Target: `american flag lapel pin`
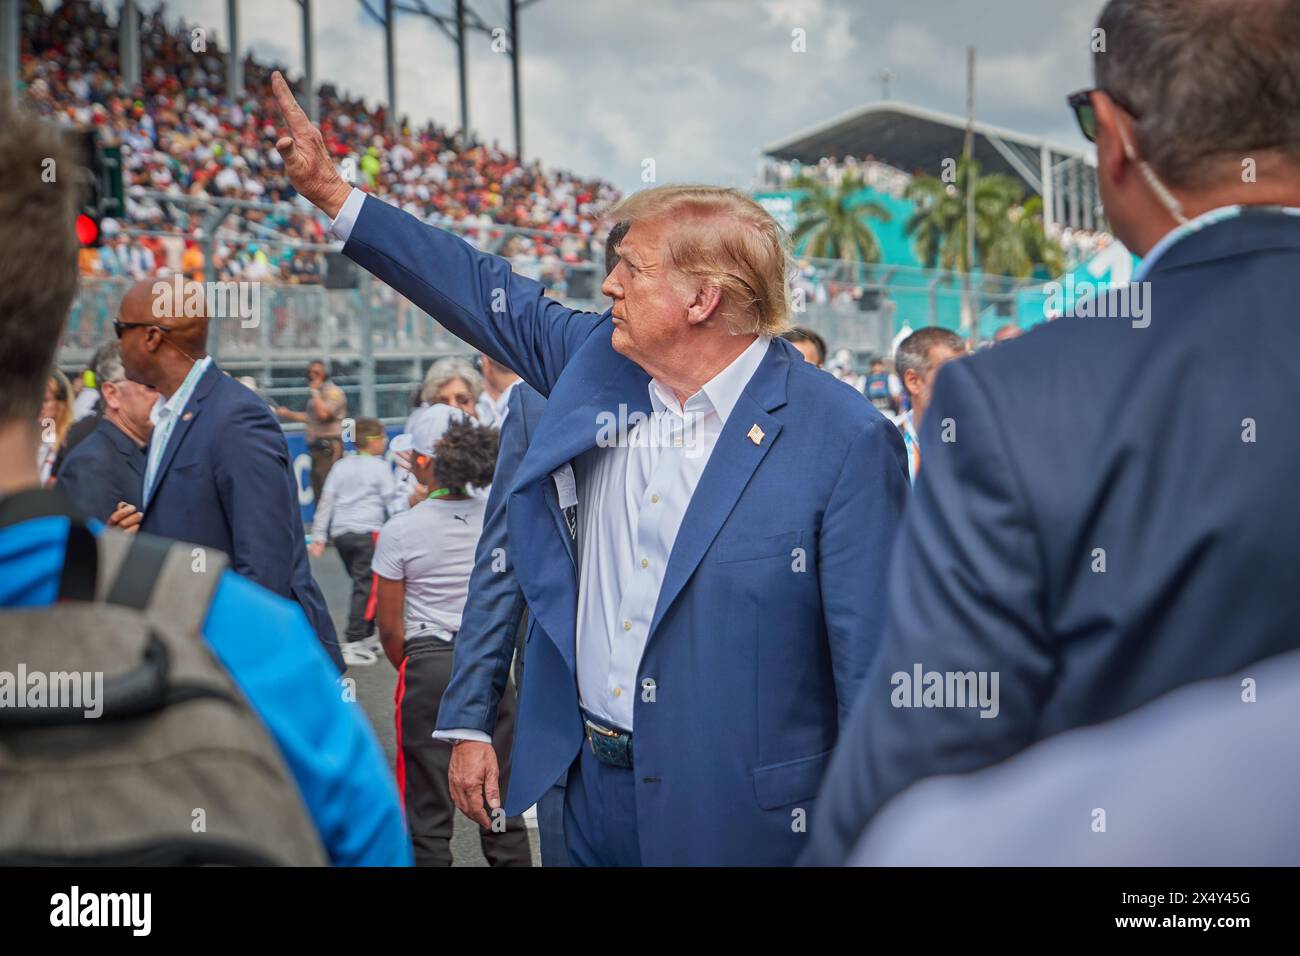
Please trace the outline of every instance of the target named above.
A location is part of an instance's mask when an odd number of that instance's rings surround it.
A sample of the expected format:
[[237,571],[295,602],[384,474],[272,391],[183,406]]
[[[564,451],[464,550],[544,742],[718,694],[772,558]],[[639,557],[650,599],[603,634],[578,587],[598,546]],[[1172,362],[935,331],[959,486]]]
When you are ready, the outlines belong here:
[[760,445],[764,437],[764,431],[755,423],[748,432],[747,437],[756,445]]

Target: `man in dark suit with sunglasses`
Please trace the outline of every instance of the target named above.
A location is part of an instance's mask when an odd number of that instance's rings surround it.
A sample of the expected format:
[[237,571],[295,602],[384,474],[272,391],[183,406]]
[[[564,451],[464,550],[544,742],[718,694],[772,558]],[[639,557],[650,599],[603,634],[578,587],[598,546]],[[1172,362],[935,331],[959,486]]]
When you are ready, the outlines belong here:
[[[299,604],[330,659],[341,672],[343,664],[333,624],[320,591],[311,574],[294,476],[284,435],[269,407],[251,390],[222,372],[207,353],[208,317],[181,300],[180,288],[170,280],[142,280],[126,291],[115,328],[127,377],[159,391],[142,487],[143,517],[128,517],[145,532],[215,548],[229,555],[234,571]],[[122,523],[116,513],[110,523]]]
[[[975,770],[1001,761],[1046,736],[1119,716],[1184,684],[1230,673],[1298,646],[1300,612],[1300,500],[1294,493],[1300,458],[1293,422],[1300,381],[1300,55],[1300,6],[1292,0],[1111,0],[1099,20],[1106,51],[1095,56],[1097,88],[1070,98],[1085,134],[1097,143],[1100,191],[1114,235],[1143,260],[1121,318],[1067,317],[940,371],[920,438],[926,461],[891,564],[886,636],[839,741],[810,822],[805,864],[838,864],[884,803],[920,778]],[[1062,828],[1089,828],[1094,798],[1080,792],[1056,810]],[[971,700],[971,687],[992,688],[993,701]]]

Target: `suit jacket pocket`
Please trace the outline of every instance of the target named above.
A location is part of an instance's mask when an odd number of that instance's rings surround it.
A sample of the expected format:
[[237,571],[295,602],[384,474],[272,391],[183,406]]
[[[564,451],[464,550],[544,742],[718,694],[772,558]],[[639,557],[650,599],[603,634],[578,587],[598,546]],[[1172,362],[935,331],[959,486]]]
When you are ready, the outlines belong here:
[[765,810],[775,809],[815,797],[831,755],[831,749],[810,756],[757,768],[753,772],[755,794],[759,807]]
[[736,537],[719,540],[717,548],[717,562],[728,563],[778,556],[791,557],[791,552],[800,545],[803,533],[797,530],[773,535]]

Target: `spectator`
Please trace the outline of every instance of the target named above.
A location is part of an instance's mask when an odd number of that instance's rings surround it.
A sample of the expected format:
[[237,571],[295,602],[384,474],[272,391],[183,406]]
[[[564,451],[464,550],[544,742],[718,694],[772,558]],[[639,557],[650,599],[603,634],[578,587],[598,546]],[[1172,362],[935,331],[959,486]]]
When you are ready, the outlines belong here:
[[459,358],[449,357],[434,361],[426,373],[420,396],[422,405],[445,404],[457,409],[471,417],[477,417],[478,401],[484,390],[482,378],[469,362]]
[[483,390],[476,403],[476,416],[480,423],[499,428],[507,413],[510,393],[520,380],[519,376],[504,365],[495,361],[485,354],[480,353],[479,361],[482,370]]
[[918,435],[922,419],[929,404],[935,376],[942,365],[966,353],[966,343],[956,332],[932,325],[916,331],[900,344],[895,355],[895,366],[910,399],[911,408],[900,415],[898,420],[908,452],[909,477],[914,484],[920,465],[920,445]]
[[319,502],[325,480],[332,466],[342,456],[342,420],[347,417],[347,400],[342,390],[331,381],[327,367],[323,361],[317,360],[310,363],[306,372],[310,391],[305,412],[297,412],[282,406],[277,407],[276,414],[283,421],[306,423],[305,437],[312,465],[310,478],[314,499]]
[[355,433],[356,453],[344,457],[332,467],[325,481],[312,526],[310,553],[315,557],[322,556],[327,540],[336,548],[352,583],[348,622],[345,639],[350,645],[366,641],[374,632],[374,596],[372,564],[376,539],[386,520],[406,506],[390,466],[383,458],[387,443],[384,426],[376,418],[357,419]]
[[97,387],[92,356],[92,364],[82,371],[72,383],[75,396],[73,405],[74,421],[79,421],[99,413],[100,393]]
[[[453,744],[433,737],[440,702],[451,676],[455,637],[460,628],[477,541],[482,530],[485,502],[466,491],[472,485],[483,487],[492,483],[498,444],[496,429],[478,425],[457,410],[441,407],[421,417],[411,438],[412,467],[417,479],[431,491],[423,502],[390,520],[381,531],[373,562],[378,578],[378,620],[384,651],[398,672],[396,719],[398,730],[398,785],[403,795],[417,866],[451,866],[450,844],[455,812],[447,778]],[[482,851],[493,866],[531,866],[526,826],[520,818],[499,819],[503,827],[479,828]],[[498,718],[495,737],[499,760],[508,758],[514,719],[514,706],[506,706]]]
[[797,327],[782,335],[786,340],[792,342],[804,357],[806,361],[821,369],[824,365],[828,354],[824,339],[812,329]]
[[106,522],[123,502],[142,508],[141,492],[145,470],[146,450],[152,429],[150,413],[157,399],[156,392],[125,377],[120,350],[115,342],[96,352],[96,375],[101,384],[104,410],[93,432],[68,453],[56,475],[59,484],[83,515]]
[[57,368],[52,370],[47,380],[44,396],[37,420],[41,439],[37,457],[40,483],[45,486],[50,483],[54,473],[54,464],[74,420],[70,385],[65,375]]
[[897,403],[894,392],[891,386],[890,375],[886,370],[884,359],[874,358],[870,364],[870,370],[865,382],[865,394],[869,401],[879,410],[888,417],[893,417],[898,411]]

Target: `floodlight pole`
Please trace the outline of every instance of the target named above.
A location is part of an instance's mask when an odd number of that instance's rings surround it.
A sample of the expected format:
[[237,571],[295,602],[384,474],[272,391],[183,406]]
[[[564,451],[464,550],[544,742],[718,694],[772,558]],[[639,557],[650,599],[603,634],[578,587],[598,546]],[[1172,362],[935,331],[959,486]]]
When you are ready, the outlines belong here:
[[139,31],[139,17],[135,0],[124,0],[120,13],[119,28],[119,55],[120,71],[127,84],[132,87],[141,83],[141,62],[142,58]]
[[518,21],[519,4],[517,0],[509,0],[509,27],[511,60],[513,121],[516,159],[521,165],[524,160],[521,102],[520,53]]
[[470,136],[468,94],[465,0],[456,0],[455,7],[456,30],[455,35],[457,50],[461,130],[460,141],[462,149],[468,148]]
[[244,91],[242,66],[240,58],[239,20],[238,15],[238,0],[227,0],[228,49],[227,54],[227,97],[232,101],[239,99]]
[[1044,230],[1046,232],[1053,222],[1054,184],[1053,179],[1054,175],[1051,149],[1045,142],[1040,148],[1040,174],[1042,187],[1041,192],[1043,210],[1042,214]]
[[301,18],[304,68],[303,90],[306,100],[305,106],[308,117],[316,123],[319,119],[314,73],[314,57],[312,11],[312,0],[297,0],[303,13]]

